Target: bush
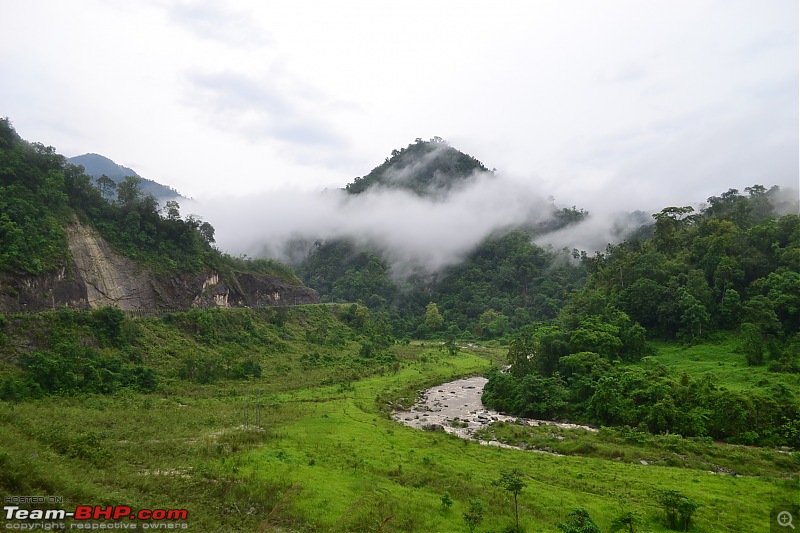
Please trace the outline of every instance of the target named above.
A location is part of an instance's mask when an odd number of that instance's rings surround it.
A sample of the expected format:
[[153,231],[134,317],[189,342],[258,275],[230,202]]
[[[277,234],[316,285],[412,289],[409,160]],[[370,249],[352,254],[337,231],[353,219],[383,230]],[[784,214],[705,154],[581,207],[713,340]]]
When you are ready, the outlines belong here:
[[663,491],[659,496],[659,502],[665,513],[665,520],[668,528],[681,531],[688,531],[690,526],[692,516],[700,504],[695,502],[679,492],[674,490]]

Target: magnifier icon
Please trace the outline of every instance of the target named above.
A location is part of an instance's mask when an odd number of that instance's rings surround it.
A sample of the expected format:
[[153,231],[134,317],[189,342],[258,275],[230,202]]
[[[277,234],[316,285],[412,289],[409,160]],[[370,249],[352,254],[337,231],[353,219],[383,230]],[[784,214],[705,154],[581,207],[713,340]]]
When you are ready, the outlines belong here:
[[784,527],[790,527],[793,531],[795,528],[793,524],[793,518],[791,513],[787,511],[781,511],[777,516],[777,522],[779,526]]

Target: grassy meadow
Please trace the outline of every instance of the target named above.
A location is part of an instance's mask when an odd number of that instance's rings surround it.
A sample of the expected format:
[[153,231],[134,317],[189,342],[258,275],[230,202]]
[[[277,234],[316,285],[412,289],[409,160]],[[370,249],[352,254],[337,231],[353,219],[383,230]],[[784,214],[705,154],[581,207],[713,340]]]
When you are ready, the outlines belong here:
[[[96,341],[98,353],[109,357],[121,350],[155,369],[160,381],[152,393],[123,388],[111,394],[71,393],[0,402],[0,488],[5,495],[45,494],[63,496],[74,505],[128,505],[134,508],[187,508],[192,531],[359,531],[469,532],[464,516],[470,500],[481,499],[487,511],[476,531],[506,532],[514,524],[513,495],[492,483],[505,471],[516,468],[525,473],[525,486],[519,497],[520,524],[526,532],[557,532],[571,510],[584,507],[603,531],[610,531],[615,518],[630,510],[640,518],[636,531],[668,531],[657,500],[659,492],[676,489],[699,504],[690,530],[700,532],[767,532],[770,508],[784,501],[797,501],[800,490],[798,454],[666,436],[653,436],[603,429],[598,434],[503,424],[491,428],[498,438],[550,449],[558,455],[485,446],[437,431],[421,431],[402,426],[387,416],[396,405],[410,406],[420,389],[468,375],[480,374],[497,365],[506,350],[499,347],[469,346],[452,355],[437,343],[416,342],[364,350],[371,337],[366,326],[336,306],[311,306],[285,311],[231,310],[202,314],[181,313],[161,318],[126,319],[124,327],[131,339],[128,346],[115,347]],[[73,317],[69,328],[59,316],[41,317],[9,317],[0,351],[3,374],[15,376],[14,356],[26,331],[37,349],[70,336],[94,344],[87,326]],[[702,372],[703,351],[683,353],[659,345],[658,361],[678,369],[687,358],[687,372]],[[244,361],[258,362],[260,375],[231,378]],[[224,361],[210,373],[197,368]],[[446,492],[453,504],[442,504]]]

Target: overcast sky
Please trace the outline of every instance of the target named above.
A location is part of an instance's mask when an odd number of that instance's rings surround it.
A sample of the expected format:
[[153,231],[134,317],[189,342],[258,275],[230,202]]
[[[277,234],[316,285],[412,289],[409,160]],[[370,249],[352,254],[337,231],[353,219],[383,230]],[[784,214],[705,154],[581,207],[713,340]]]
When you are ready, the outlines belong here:
[[653,209],[703,200],[710,195],[756,183],[798,188],[798,0],[434,2],[430,1],[377,2],[106,0],[0,0],[3,26],[0,36],[0,115],[8,115],[23,138],[54,146],[67,157],[95,151],[200,201],[226,194],[251,195],[280,189],[317,190],[345,185],[418,137],[440,136],[508,178],[534,185],[561,203],[596,210],[606,207]]

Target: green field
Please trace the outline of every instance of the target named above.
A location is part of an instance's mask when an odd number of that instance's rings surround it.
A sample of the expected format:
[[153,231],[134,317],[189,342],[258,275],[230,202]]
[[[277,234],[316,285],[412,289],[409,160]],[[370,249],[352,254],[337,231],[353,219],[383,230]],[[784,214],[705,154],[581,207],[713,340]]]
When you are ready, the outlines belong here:
[[[40,494],[64,496],[74,505],[128,505],[134,508],[187,508],[192,531],[391,531],[452,532],[469,531],[462,515],[471,499],[481,499],[488,511],[477,531],[505,531],[514,521],[513,497],[492,483],[505,470],[517,468],[524,472],[527,486],[520,495],[520,522],[525,531],[555,532],[573,508],[586,508],[602,531],[609,531],[614,518],[629,510],[642,517],[638,531],[667,531],[657,500],[659,492],[676,489],[699,504],[691,531],[768,531],[769,511],[775,504],[799,499],[798,454],[701,442],[637,441],[635,436],[548,438],[574,444],[568,457],[485,446],[438,432],[419,431],[399,425],[387,416],[391,405],[410,405],[417,390],[456,378],[486,372],[505,351],[500,348],[464,348],[452,356],[438,344],[394,345],[365,360],[358,350],[366,341],[356,327],[342,321],[342,309],[322,306],[292,310],[280,319],[275,313],[244,310],[214,312],[217,327],[196,328],[199,318],[181,314],[168,318],[126,319],[126,326],[135,330],[134,349],[146,353],[162,379],[154,393],[123,389],[109,395],[89,394],[53,395],[39,399],[0,403],[0,489],[7,495]],[[215,354],[228,359],[232,368],[243,358],[256,359],[264,370],[261,377],[236,380],[222,377],[205,384],[179,377],[190,354],[200,361]],[[739,476],[707,472],[703,460],[730,467],[740,461]],[[3,358],[9,367],[16,333],[8,328]],[[36,324],[43,340],[56,329],[51,316]],[[660,347],[659,359],[680,358]],[[441,505],[446,491],[454,502],[449,509]],[[686,455],[683,463],[658,459]],[[16,328],[32,327],[19,317]]]
[[795,390],[800,390],[800,374],[770,372],[766,366],[748,366],[745,358],[740,349],[741,341],[737,335],[728,333],[716,333],[713,339],[701,344],[689,345],[661,342],[654,343],[656,350],[656,360],[671,372],[679,373],[684,371],[695,377],[710,374],[714,376],[718,384],[733,390],[750,389],[768,389],[775,385],[782,385]]

